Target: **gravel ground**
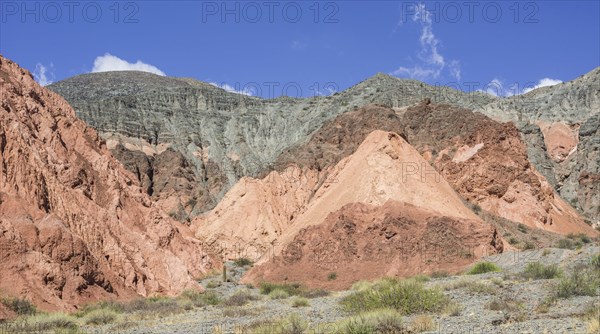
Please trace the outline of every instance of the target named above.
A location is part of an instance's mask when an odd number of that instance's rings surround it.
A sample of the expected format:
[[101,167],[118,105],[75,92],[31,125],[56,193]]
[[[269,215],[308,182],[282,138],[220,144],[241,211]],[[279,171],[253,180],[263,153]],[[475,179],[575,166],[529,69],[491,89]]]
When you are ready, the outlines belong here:
[[[477,275],[466,275],[432,279],[425,284],[431,287],[440,287],[455,302],[463,307],[459,315],[431,315],[436,322],[436,329],[427,333],[588,333],[586,322],[579,316],[591,307],[600,304],[600,297],[576,297],[560,300],[543,313],[536,309],[548,296],[553,285],[557,283],[558,279],[526,281],[515,275],[523,270],[528,263],[537,261],[546,264],[557,264],[566,271],[571,271],[579,264],[589,261],[590,257],[600,251],[598,246],[588,246],[581,250],[575,251],[560,249],[536,250],[508,253],[484,259],[495,263],[502,268],[502,272]],[[158,319],[146,320],[133,324],[128,328],[110,326],[85,328],[88,333],[125,333],[129,334],[156,333],[251,333],[240,329],[254,324],[288,316],[294,313],[309,322],[311,328],[328,328],[332,323],[350,316],[339,307],[339,301],[351,291],[332,292],[329,296],[310,299],[309,307],[292,307],[292,298],[273,300],[261,295],[257,288],[251,288],[235,283],[241,276],[245,269],[236,267],[229,263],[231,281],[212,289],[225,299],[236,291],[247,289],[260,298],[242,307],[230,307],[221,305],[199,308]],[[495,299],[512,301],[520,305],[517,311],[487,310],[486,305]],[[451,287],[463,281],[483,283],[492,288],[482,292],[474,292],[464,287]],[[205,286],[210,281],[220,281],[220,275],[201,281]],[[416,316],[405,317],[406,323],[410,323]]]

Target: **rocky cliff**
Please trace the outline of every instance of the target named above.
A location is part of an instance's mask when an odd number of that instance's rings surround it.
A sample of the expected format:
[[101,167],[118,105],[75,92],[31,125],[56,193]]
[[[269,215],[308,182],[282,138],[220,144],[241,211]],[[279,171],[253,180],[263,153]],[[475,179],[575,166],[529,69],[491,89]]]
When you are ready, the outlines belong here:
[[0,289],[3,295],[28,298],[43,309],[71,310],[84,303],[107,298],[118,299],[152,295],[157,293],[176,294],[185,289],[201,289],[194,279],[209,269],[213,261],[186,227],[175,221],[154,205],[139,185],[135,175],[127,171],[108,151],[104,142],[93,129],[77,118],[73,109],[57,94],[36,84],[30,73],[11,61],[0,56],[0,265]]

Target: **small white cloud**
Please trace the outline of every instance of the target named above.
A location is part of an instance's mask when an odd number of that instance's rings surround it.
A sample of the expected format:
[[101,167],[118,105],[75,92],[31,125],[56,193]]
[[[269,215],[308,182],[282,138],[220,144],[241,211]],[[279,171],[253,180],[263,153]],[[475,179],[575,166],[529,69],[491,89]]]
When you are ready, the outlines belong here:
[[461,76],[460,62],[456,60],[446,61],[443,55],[437,50],[441,42],[435,35],[433,31],[433,23],[430,12],[426,9],[425,4],[421,3],[414,6],[415,12],[412,18],[413,22],[420,22],[422,28],[420,38],[420,49],[417,55],[421,63],[411,67],[400,67],[390,74],[400,76],[407,76],[411,78],[420,80],[435,79],[439,77],[443,70],[447,67],[450,74],[455,80],[460,80]]
[[500,97],[505,96],[504,85],[502,81],[499,79],[495,78],[489,82],[484,88],[485,89],[477,89],[477,91],[486,93],[493,96],[498,97]]
[[522,91],[522,95],[538,88],[551,86],[559,84],[563,82],[563,81],[556,79],[546,78],[542,78],[544,79],[539,80],[538,84],[533,87],[526,88]]
[[294,40],[291,45],[291,48],[297,50],[305,49],[308,45],[307,43],[304,43],[300,41],[296,40]]
[[482,92],[498,97],[508,97],[527,93],[535,89],[542,87],[552,86],[563,82],[561,80],[546,78],[539,80],[538,84],[532,87],[526,87],[520,90],[518,82],[507,86],[503,81],[497,78],[495,78],[486,85],[481,89],[477,89],[477,91]]
[[323,90],[318,90],[318,88],[315,92],[315,96],[330,96],[338,92],[338,91],[337,87],[330,86],[326,86]]
[[54,77],[54,67],[52,62],[49,67],[50,68],[45,67],[42,63],[37,63],[35,69],[32,74],[37,82],[42,86],[46,86],[53,83]]
[[226,83],[220,84],[214,82],[210,82],[208,83],[212,85],[223,89],[227,91],[228,92],[245,95],[247,96],[251,96],[255,95],[255,94],[254,90],[250,87],[245,87],[241,89],[237,89],[230,85]]
[[96,57],[92,71],[93,73],[97,72],[118,71],[140,71],[153,73],[158,75],[165,76],[166,74],[162,71],[156,67],[152,65],[144,63],[139,60],[135,63],[130,63],[118,57],[112,55],[108,53],[104,54],[106,55]]
[[452,60],[449,65],[449,70],[452,76],[457,80],[461,80],[461,73],[460,62],[456,60]]
[[407,77],[423,81],[431,78],[435,78],[439,76],[440,71],[435,69],[429,68],[424,68],[418,65],[411,67],[400,67],[396,70],[392,72],[392,75],[403,77]]

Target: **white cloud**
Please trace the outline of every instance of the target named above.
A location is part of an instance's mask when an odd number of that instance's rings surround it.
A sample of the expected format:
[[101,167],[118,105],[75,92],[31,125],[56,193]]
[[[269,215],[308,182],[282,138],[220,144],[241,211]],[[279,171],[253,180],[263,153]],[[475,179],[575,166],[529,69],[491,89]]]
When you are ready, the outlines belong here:
[[337,87],[329,86],[323,87],[325,89],[321,90],[317,89],[315,92],[315,96],[330,96],[338,92],[338,91]]
[[294,40],[291,45],[291,48],[297,50],[305,49],[308,45],[309,44],[296,40]]
[[420,22],[422,28],[420,38],[420,49],[417,55],[422,64],[417,64],[411,67],[406,67],[402,66],[392,72],[393,75],[402,76],[407,76],[414,79],[425,80],[438,78],[447,65],[450,74],[455,80],[460,80],[461,76],[460,62],[452,59],[449,63],[439,51],[438,48],[441,42],[435,35],[433,31],[433,24],[431,14],[426,8],[424,4],[421,3],[415,6],[415,12],[412,18],[413,22]]
[[226,83],[220,84],[214,82],[210,82],[208,83],[212,85],[223,89],[227,91],[228,92],[245,95],[250,96],[256,95],[255,94],[254,90],[250,87],[244,87],[243,89],[239,89],[239,90],[230,85]]
[[504,83],[499,79],[495,78],[489,82],[483,89],[477,89],[477,91],[486,93],[493,96],[497,97],[501,97],[506,96],[505,88],[504,87]]
[[46,86],[53,83],[54,77],[54,67],[52,63],[50,64],[49,68],[45,67],[42,63],[37,63],[35,68],[32,74],[37,82],[42,86]]
[[166,74],[162,71],[156,67],[152,65],[144,63],[139,60],[135,63],[130,63],[118,57],[112,55],[108,53],[104,54],[106,55],[96,57],[92,71],[93,73],[97,72],[118,71],[140,71],[153,73],[158,75],[165,76]]
[[522,91],[522,95],[538,88],[551,86],[559,84],[563,82],[563,81],[556,79],[546,78],[542,78],[544,79],[539,80],[538,84],[533,87],[526,88]]
[[526,87],[522,89],[519,88],[519,84],[515,83],[507,86],[503,81],[497,78],[495,78],[482,88],[484,89],[478,89],[479,92],[484,92],[497,97],[511,97],[509,96],[524,94],[541,87],[552,86],[563,82],[561,80],[546,78],[539,80],[538,84],[532,87]]

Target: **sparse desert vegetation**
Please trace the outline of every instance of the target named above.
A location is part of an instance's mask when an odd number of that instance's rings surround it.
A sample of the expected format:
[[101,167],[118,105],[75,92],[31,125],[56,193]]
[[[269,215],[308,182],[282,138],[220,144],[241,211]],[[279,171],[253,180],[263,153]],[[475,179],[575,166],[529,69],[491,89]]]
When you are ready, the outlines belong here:
[[490,262],[479,262],[474,265],[467,273],[469,275],[474,275],[492,272],[499,272],[500,268],[495,264]]
[[438,288],[426,288],[423,283],[413,279],[407,279],[385,278],[374,282],[369,286],[362,286],[356,291],[346,297],[341,301],[341,305],[347,310],[353,312],[362,312],[388,308],[396,310],[402,314],[412,314],[426,312],[439,312],[449,301],[448,297],[443,294]]
[[14,312],[18,315],[32,315],[37,313],[37,309],[33,303],[28,300],[22,298],[8,297],[0,297],[0,302],[4,305],[9,309]]
[[553,264],[549,265],[545,265],[541,263],[537,262],[533,262],[528,264],[523,272],[520,276],[526,279],[535,279],[533,280],[542,279],[551,279],[559,277],[562,275],[562,271],[558,267],[558,266]]
[[[451,328],[448,333],[460,333],[465,326],[480,328],[484,332],[492,332],[502,326],[530,326],[530,320],[540,317],[544,318],[552,332],[561,332],[565,309],[573,310],[567,325],[578,329],[573,333],[594,333],[598,325],[593,291],[599,287],[595,275],[600,269],[600,258],[597,253],[567,250],[578,261],[569,261],[563,269],[553,262],[557,254],[566,250],[556,250],[552,252],[532,251],[540,260],[523,264],[515,263],[515,267],[490,266],[486,261],[473,265],[480,274],[452,275],[444,272],[413,276],[405,279],[388,277],[377,280],[356,282],[350,289],[342,291],[330,291],[309,288],[296,283],[261,282],[255,290],[236,282],[244,271],[232,262],[228,282],[221,282],[203,293],[188,289],[176,297],[153,297],[122,302],[104,302],[89,304],[73,314],[32,312],[27,301],[11,301],[5,298],[3,302],[21,310],[20,327],[6,332],[17,333],[41,327],[56,333],[74,333],[96,330],[132,334],[165,332],[170,328],[187,328],[183,333],[196,333],[194,328],[207,328],[206,333],[297,333],[301,334],[372,333],[400,333],[404,334],[435,331],[439,328]],[[220,273],[204,278],[205,283],[219,281]],[[527,289],[527,298],[522,297],[518,289]],[[317,320],[310,315],[316,312],[323,315]],[[476,318],[469,315],[478,314]]]
[[569,298],[573,296],[597,296],[600,288],[600,269],[594,264],[597,258],[592,258],[589,263],[590,264],[578,266],[572,272],[561,279],[555,287],[553,293],[556,298]]

